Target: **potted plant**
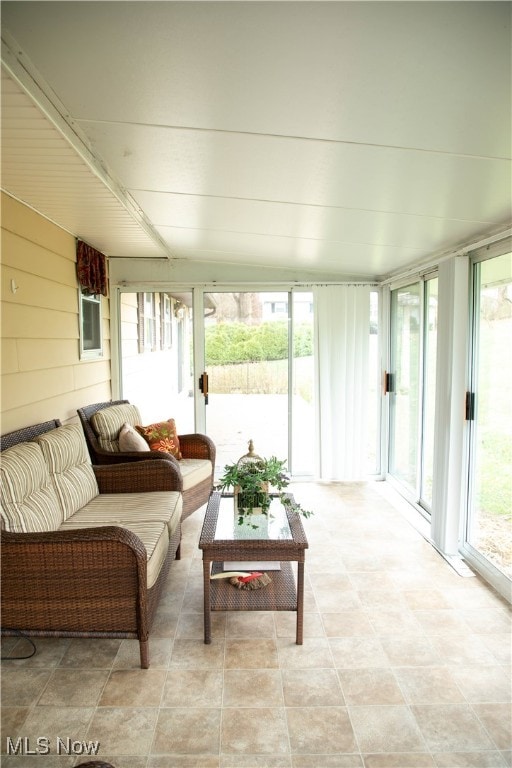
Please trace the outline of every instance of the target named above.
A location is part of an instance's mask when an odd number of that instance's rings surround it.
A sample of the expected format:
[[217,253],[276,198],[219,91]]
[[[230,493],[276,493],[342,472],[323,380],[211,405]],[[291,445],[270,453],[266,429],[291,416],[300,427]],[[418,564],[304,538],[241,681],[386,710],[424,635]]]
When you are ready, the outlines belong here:
[[243,522],[244,515],[261,513],[267,514],[271,501],[271,492],[278,496],[285,507],[290,508],[307,518],[313,515],[311,511],[303,509],[300,504],[291,500],[284,490],[290,483],[290,478],[285,466],[285,460],[280,460],[273,456],[269,458],[261,458],[255,454],[252,441],[249,441],[249,453],[244,456],[237,462],[224,467],[224,473],[219,480],[218,486],[222,491],[232,487],[235,500],[235,507],[239,516],[239,522]]

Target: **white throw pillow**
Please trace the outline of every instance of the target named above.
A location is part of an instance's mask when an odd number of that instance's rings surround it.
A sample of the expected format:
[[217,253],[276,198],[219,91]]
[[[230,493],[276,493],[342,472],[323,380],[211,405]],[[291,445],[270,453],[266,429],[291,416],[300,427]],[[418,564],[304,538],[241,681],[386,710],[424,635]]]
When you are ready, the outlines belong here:
[[130,424],[125,423],[122,427],[119,433],[119,451],[124,452],[149,451],[150,448],[147,442]]

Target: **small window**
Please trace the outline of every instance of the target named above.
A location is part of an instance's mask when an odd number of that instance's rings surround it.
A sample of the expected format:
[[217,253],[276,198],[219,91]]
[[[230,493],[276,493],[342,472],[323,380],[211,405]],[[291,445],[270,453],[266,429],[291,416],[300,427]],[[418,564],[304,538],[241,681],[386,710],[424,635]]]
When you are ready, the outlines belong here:
[[139,354],[143,354],[147,352],[152,352],[156,350],[156,326],[155,297],[155,293],[138,293],[138,342]]
[[80,291],[80,359],[89,359],[103,357],[101,298],[100,294],[87,295]]
[[156,328],[155,315],[155,297],[153,293],[144,293],[144,347],[145,351],[153,351],[155,348]]

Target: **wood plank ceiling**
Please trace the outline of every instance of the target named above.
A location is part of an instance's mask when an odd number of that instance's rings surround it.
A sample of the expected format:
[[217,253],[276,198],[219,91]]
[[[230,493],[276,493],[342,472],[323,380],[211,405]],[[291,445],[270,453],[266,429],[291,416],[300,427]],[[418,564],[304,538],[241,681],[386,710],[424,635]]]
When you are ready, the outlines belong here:
[[172,258],[214,263],[286,268],[377,280],[511,225],[511,5],[507,2],[67,2],[2,2],[2,188],[112,257]]

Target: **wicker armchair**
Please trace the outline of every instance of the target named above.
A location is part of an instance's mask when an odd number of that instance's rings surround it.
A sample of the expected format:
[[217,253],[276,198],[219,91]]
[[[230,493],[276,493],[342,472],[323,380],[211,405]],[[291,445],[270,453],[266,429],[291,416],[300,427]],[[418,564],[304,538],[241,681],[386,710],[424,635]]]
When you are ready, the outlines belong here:
[[[140,537],[121,524],[103,522],[97,527],[80,527],[32,532],[13,532],[5,530],[2,519],[1,542],[1,635],[16,635],[23,632],[31,636],[45,636],[91,638],[135,638],[139,640],[141,668],[149,667],[149,632],[172,560],[180,558],[181,526],[181,498],[176,494],[180,501],[178,522],[169,538],[168,548],[162,552],[152,585],[148,587],[148,554]],[[104,498],[111,494],[137,494],[144,509],[144,494],[154,500],[156,491],[178,491],[166,460],[143,461],[135,465],[126,463],[113,466],[92,466],[100,494]],[[29,443],[35,438],[62,427],[57,419],[5,434],[0,439],[0,446],[2,451],[22,443]],[[154,502],[148,519],[153,520]],[[122,508],[113,517],[122,518]]]
[[184,485],[179,461],[170,454],[152,451],[144,452],[114,452],[105,449],[101,446],[91,421],[92,417],[99,411],[112,406],[129,404],[129,400],[115,400],[88,405],[76,410],[84,431],[91,459],[93,464],[113,464],[163,458],[169,463],[169,471],[176,475],[178,484],[183,496],[183,506],[182,521],[207,502],[213,486],[216,450],[215,445],[211,439],[205,435],[198,433],[179,435],[180,449],[184,459],[203,459],[211,462],[211,474],[196,484],[188,486],[186,480]]

